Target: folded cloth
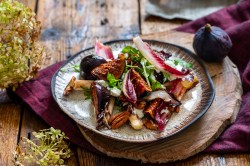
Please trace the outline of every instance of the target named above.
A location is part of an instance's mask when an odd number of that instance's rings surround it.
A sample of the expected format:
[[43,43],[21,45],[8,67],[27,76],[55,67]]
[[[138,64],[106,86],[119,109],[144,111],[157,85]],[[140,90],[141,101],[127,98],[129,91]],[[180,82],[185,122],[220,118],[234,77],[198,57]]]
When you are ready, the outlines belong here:
[[85,139],[81,133],[75,122],[62,111],[57,104],[53,98],[51,92],[51,80],[53,75],[59,68],[64,62],[60,62],[40,71],[37,78],[28,82],[26,82],[19,88],[15,91],[16,95],[20,97],[31,109],[47,123],[51,126],[55,128],[59,129],[65,133],[69,138],[71,142],[92,151],[100,153],[87,141]]
[[[178,30],[190,32],[195,32],[200,27],[208,22],[214,25],[218,25],[225,29],[229,33],[234,45],[229,57],[233,60],[240,69],[243,82],[244,92],[241,109],[235,123],[229,127],[215,143],[204,151],[209,152],[245,152],[249,151],[250,129],[250,110],[249,112],[250,104],[250,62],[248,63],[250,56],[250,33],[249,35],[250,23],[246,20],[250,19],[250,1],[238,4],[221,10],[213,14],[182,26]],[[51,93],[50,82],[53,75],[63,62],[59,62],[39,72],[39,77],[28,82],[22,83],[24,84],[15,91],[16,95],[23,99],[32,109],[32,110],[51,126],[63,130],[73,143],[95,152],[98,152],[84,138],[77,127],[74,121],[61,111],[59,107],[54,100]],[[225,23],[228,26],[224,26]]]
[[239,0],[219,0],[215,1],[201,0],[148,0],[147,4],[146,5],[146,13],[168,19],[180,18],[190,20],[194,20],[217,11],[222,8],[228,6],[237,2]]
[[215,26],[219,26],[227,32],[232,40],[233,46],[228,56],[237,66],[239,70],[242,81],[243,89],[242,102],[240,110],[236,120],[233,124],[228,127],[212,145],[207,148],[204,152],[209,152],[214,153],[218,152],[222,153],[229,152],[250,152],[250,0],[245,0],[237,4],[221,10],[212,14],[202,18],[195,21],[190,22],[178,28],[175,30],[187,32],[194,33],[201,27],[208,23]]

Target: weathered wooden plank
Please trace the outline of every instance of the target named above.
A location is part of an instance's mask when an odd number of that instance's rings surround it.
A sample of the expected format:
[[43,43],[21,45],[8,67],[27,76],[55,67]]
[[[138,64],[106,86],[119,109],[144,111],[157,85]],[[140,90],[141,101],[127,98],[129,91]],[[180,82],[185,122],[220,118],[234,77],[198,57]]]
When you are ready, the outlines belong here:
[[41,40],[47,47],[48,53],[51,57],[48,63],[48,65],[62,60],[87,47],[93,46],[96,39],[98,39],[103,42],[108,40],[120,38],[130,38],[135,35],[139,34],[139,30],[138,1],[129,1],[123,0],[118,3],[114,0],[107,1],[101,0],[86,1],[82,0],[76,0],[68,1],[64,0],[60,1],[53,0],[44,0],[39,2],[38,9],[38,18],[42,23],[43,27]]
[[151,16],[146,13],[145,9],[147,1],[148,0],[140,0],[140,4],[141,24],[141,34],[145,35],[146,34],[161,32],[162,32],[173,29],[187,22],[186,20],[179,19],[169,20],[154,16]]
[[242,165],[249,165],[250,163],[250,154],[241,154],[225,155],[205,154],[199,154],[184,160],[173,162],[162,164],[147,164],[136,161],[129,160],[117,158],[113,158],[97,155],[92,155],[94,154],[85,150],[81,150],[80,152],[79,150],[79,155],[82,159],[79,163],[80,166],[88,165],[89,166],[94,166],[98,165],[107,166],[118,166],[116,165],[123,166],[142,166],[140,165],[149,166],[157,166],[155,165],[162,166],[160,165],[169,166],[194,166],[213,165],[229,166]]
[[50,127],[40,118],[31,110],[29,108],[25,108],[24,106],[23,115],[20,131],[20,137],[24,137],[28,138],[33,139],[32,134],[32,132],[36,132],[42,129],[45,129]]
[[0,165],[12,165],[13,153],[15,150],[17,144],[18,138],[19,125],[21,114],[21,108],[19,105],[13,104],[2,104],[4,105],[0,105]]

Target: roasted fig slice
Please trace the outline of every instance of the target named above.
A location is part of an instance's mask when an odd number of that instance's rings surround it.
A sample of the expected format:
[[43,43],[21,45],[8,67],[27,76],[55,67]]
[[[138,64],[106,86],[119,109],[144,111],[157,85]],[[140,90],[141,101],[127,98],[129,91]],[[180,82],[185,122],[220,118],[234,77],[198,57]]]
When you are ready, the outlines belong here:
[[144,111],[145,113],[150,115],[151,118],[155,119],[155,115],[158,110],[158,112],[166,108],[167,104],[165,101],[159,98],[158,98],[156,99],[155,99],[151,102],[149,104],[145,109]]
[[154,123],[152,119],[146,119],[144,122],[144,126],[149,129],[152,130],[157,130],[158,129],[158,125]]
[[108,124],[109,119],[112,113],[113,108],[114,104],[114,99],[115,98],[111,97],[109,90],[105,87],[95,82],[94,81],[91,85],[90,89],[91,89],[92,100],[96,117],[97,123],[97,127],[95,128],[99,129],[102,127],[106,126],[106,127],[110,128]]
[[138,98],[142,96],[145,93],[143,92],[149,91],[149,92],[153,90],[148,86],[148,85],[144,79],[140,76],[140,74],[133,69],[131,69],[131,81],[134,86],[136,94]]
[[106,63],[102,64],[99,66],[95,68],[91,71],[91,74],[98,78],[98,79],[107,80],[107,75],[108,73],[113,74],[116,79],[118,79],[122,76],[125,66],[125,56],[124,54],[120,54],[118,58],[118,59],[113,60]]

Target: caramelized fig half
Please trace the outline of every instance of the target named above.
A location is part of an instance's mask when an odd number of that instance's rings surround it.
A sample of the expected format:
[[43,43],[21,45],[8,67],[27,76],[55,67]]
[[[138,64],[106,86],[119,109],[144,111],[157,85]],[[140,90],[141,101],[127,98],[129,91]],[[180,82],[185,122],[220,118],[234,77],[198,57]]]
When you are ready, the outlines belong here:
[[144,92],[148,91],[151,92],[152,90],[146,82],[140,75],[140,74],[133,69],[131,69],[131,79],[132,83],[134,86],[135,91],[138,98],[142,96],[144,93]]
[[103,80],[107,80],[107,75],[108,73],[113,74],[116,79],[118,79],[122,76],[125,66],[125,56],[124,54],[120,54],[118,58],[118,59],[113,60],[106,63],[104,63],[99,66],[95,68],[91,71],[91,74],[98,78]]

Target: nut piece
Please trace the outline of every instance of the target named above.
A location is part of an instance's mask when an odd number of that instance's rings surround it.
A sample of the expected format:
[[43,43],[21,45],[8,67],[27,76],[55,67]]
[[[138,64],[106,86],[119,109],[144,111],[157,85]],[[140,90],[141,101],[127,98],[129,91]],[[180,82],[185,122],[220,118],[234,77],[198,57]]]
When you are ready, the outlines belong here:
[[136,114],[131,114],[131,116],[129,118],[130,124],[133,129],[138,130],[142,129],[143,125],[143,123],[141,119],[140,120]]
[[116,129],[118,128],[127,122],[129,118],[131,113],[128,111],[124,111],[122,112],[121,112],[112,116],[109,121],[109,125],[110,125],[112,129]]

